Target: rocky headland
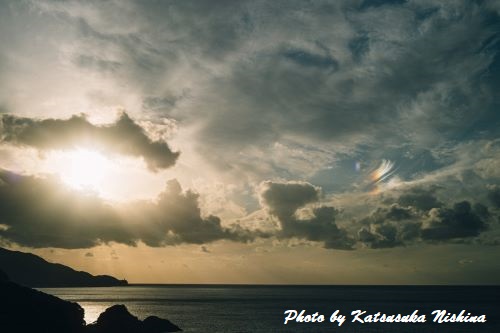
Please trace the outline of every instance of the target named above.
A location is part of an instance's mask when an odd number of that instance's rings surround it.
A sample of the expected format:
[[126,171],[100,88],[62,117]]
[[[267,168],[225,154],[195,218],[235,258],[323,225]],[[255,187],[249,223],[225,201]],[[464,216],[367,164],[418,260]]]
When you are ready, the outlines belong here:
[[156,333],[177,332],[182,330],[170,321],[153,316],[149,317],[142,321],[128,312],[127,308],[123,305],[116,305],[109,308],[100,315],[95,323],[87,325],[84,320],[84,310],[79,304],[63,300],[51,295],[23,286],[11,281],[6,273],[0,270],[0,328],[1,332],[18,333],[138,333]]

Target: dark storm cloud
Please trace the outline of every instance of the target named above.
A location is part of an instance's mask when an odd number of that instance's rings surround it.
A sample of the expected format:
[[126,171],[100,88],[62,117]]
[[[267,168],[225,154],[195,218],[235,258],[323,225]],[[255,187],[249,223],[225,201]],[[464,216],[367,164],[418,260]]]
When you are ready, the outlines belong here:
[[307,204],[318,202],[321,194],[320,189],[308,183],[298,182],[279,183],[267,181],[261,184],[261,188],[260,195],[262,203],[267,206],[271,214],[285,220],[292,218],[296,211]]
[[371,215],[362,221],[362,223],[373,224],[381,224],[387,220],[398,221],[406,220],[412,218],[415,214],[414,210],[410,207],[405,207],[397,204],[393,204],[388,207],[380,207],[375,210]]
[[[401,191],[395,196],[376,201],[379,206],[364,218],[354,218],[346,224],[339,216],[339,211],[332,206],[318,206],[321,196],[321,189],[305,182],[274,182],[268,181],[261,184],[259,193],[261,204],[271,215],[276,217],[280,224],[280,230],[274,234],[279,238],[296,238],[322,242],[325,248],[352,249],[363,245],[374,249],[398,247],[419,242],[446,242],[474,238],[487,230],[492,217],[488,207],[479,202],[473,203],[465,200],[449,205],[439,200],[437,194],[439,188],[434,185],[427,188],[421,187],[411,187]],[[310,217],[300,218],[301,209],[310,204],[317,204],[311,208]],[[341,222],[344,227],[338,227],[337,222]]]
[[88,248],[103,242],[109,242],[113,241],[130,245],[134,245],[136,238],[122,224],[119,216],[112,207],[104,203],[98,198],[92,195],[81,196],[62,186],[58,186],[55,180],[50,179],[44,180],[29,176],[24,176],[1,170],[0,177],[0,199],[1,223],[7,226],[6,230],[0,231],[0,236],[5,239],[21,245],[32,247]]
[[275,235],[280,238],[294,238],[305,239],[311,241],[322,242],[325,248],[334,249],[352,249],[354,242],[347,234],[345,230],[338,227],[335,222],[336,217],[339,212],[334,207],[326,206],[315,207],[312,211],[312,217],[307,219],[300,219],[296,217],[297,210],[311,203],[318,203],[320,196],[320,189],[308,183],[298,182],[291,182],[283,183],[267,181],[261,184],[260,189],[260,194],[261,202],[268,210],[270,214],[275,216],[279,219],[281,230]]
[[439,201],[435,195],[435,189],[412,188],[398,198],[399,205],[407,207],[414,207],[419,210],[424,211],[428,211],[433,208],[440,208],[443,204]]
[[484,215],[484,206],[476,206],[481,210],[473,209],[469,201],[463,201],[454,204],[452,208],[440,208],[429,210],[429,226],[422,229],[422,239],[439,240],[466,237],[471,237],[478,236],[480,232],[485,230],[487,226],[481,215]]
[[150,139],[143,128],[132,120],[125,112],[114,123],[107,125],[94,125],[88,121],[84,115],[74,116],[68,119],[39,119],[18,117],[14,115],[6,114],[0,115],[0,142],[21,146],[28,146],[43,150],[68,149],[87,147],[106,150],[110,152],[136,157],[142,157],[150,170],[155,171],[173,166],[179,156],[179,152],[173,152],[165,141],[154,141]]
[[370,215],[360,220],[359,224],[364,225],[357,231],[357,239],[361,242],[372,248],[387,248],[404,245],[405,241],[409,241],[413,240],[419,236],[422,223],[417,210],[413,207],[404,207],[395,203],[387,207],[379,207]]
[[155,247],[186,243],[199,244],[225,239],[236,241],[248,241],[261,234],[238,228],[224,228],[219,218],[215,216],[202,217],[198,204],[198,195],[189,191],[183,192],[177,181],[170,181],[165,191],[161,193],[155,202],[138,202],[115,206],[108,205],[92,193],[84,194],[73,191],[63,186],[55,180],[15,174],[7,171],[0,171],[0,222],[3,226],[0,230],[0,238],[27,247],[88,248],[104,243],[115,242],[134,246],[140,241]]
[[[321,189],[305,182],[263,182],[258,190],[262,207],[279,221],[278,230],[264,232],[257,229],[247,229],[237,225],[224,226],[216,215],[202,216],[198,201],[198,194],[191,191],[183,191],[176,179],[169,181],[165,190],[153,201],[138,201],[115,205],[108,204],[94,194],[77,192],[63,186],[55,179],[21,175],[6,171],[0,171],[0,239],[27,247],[88,248],[105,243],[113,242],[134,246],[139,242],[155,247],[183,244],[204,244],[220,240],[229,240],[239,242],[250,242],[257,238],[300,239],[322,243],[328,249],[354,249],[359,243],[374,249],[395,247],[418,242],[444,242],[477,237],[486,230],[494,217],[487,206],[477,202],[461,201],[451,205],[443,204],[436,198],[434,189],[410,189],[393,199],[393,204],[387,204],[388,198],[369,215],[361,219],[353,219],[345,228],[337,225],[341,218],[338,210],[331,206],[321,205]],[[412,196],[413,200],[400,200]]]
[[489,189],[488,193],[488,197],[491,202],[496,208],[500,208],[500,186],[491,186]]
[[[160,194],[156,202],[145,202],[133,204],[129,204],[126,209],[128,217],[137,222],[138,235],[144,243],[150,246],[161,246],[185,243],[196,244],[201,244],[223,239],[238,241],[248,241],[256,236],[252,232],[235,227],[234,229],[223,228],[219,217],[211,215],[202,218],[200,209],[198,206],[198,194],[188,191],[184,193],[176,180],[172,180],[167,183],[167,188],[164,192]],[[142,221],[149,221],[145,225]]]
[[357,240],[372,248],[383,248],[400,246],[417,241],[447,241],[478,236],[484,231],[488,229],[488,222],[491,217],[488,207],[480,203],[472,204],[468,201],[457,202],[450,206],[440,202],[436,196],[436,189],[412,188],[395,199],[396,203],[386,206],[379,207],[368,216],[358,221],[362,226],[357,233]]
[[380,248],[389,248],[397,246],[401,246],[403,243],[397,238],[398,234],[398,229],[395,225],[387,224],[382,224],[377,226],[372,230],[365,228],[360,229],[358,232],[358,239],[362,242],[366,244],[370,247],[375,249]]

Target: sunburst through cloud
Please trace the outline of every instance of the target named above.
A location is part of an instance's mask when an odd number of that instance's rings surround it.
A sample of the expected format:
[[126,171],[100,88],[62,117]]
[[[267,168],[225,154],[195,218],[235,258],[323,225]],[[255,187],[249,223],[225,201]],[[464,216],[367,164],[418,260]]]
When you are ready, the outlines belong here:
[[[116,275],[133,283],[300,284],[497,284],[500,279],[498,248],[500,244],[500,10],[497,0],[468,1],[362,0],[274,1],[0,0],[0,246],[33,253],[97,275]],[[256,329],[244,325],[232,330],[220,325],[185,332],[229,332]],[[204,309],[192,308],[203,323],[218,324],[203,316]],[[269,328],[263,332],[278,332],[291,326]]]
[[63,182],[76,189],[86,189],[98,191],[102,190],[101,186],[104,179],[109,176],[111,165],[111,161],[99,152],[86,149],[78,149],[78,150],[67,152],[67,165],[62,166],[60,171]]

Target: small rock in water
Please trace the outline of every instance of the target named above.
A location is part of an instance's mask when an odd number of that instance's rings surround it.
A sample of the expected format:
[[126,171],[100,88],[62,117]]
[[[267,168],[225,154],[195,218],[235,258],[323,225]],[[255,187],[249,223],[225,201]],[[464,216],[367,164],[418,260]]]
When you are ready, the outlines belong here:
[[176,332],[181,331],[181,329],[167,320],[152,316],[147,318],[143,321],[132,315],[124,305],[115,305],[105,310],[101,315],[100,315],[95,323],[87,326],[87,331],[90,333],[159,333]]

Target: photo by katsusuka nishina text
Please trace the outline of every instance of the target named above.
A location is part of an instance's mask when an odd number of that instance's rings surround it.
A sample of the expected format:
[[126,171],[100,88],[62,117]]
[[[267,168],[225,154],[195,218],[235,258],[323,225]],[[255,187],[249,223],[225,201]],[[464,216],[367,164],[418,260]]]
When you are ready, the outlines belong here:
[[[355,310],[350,313],[352,318],[351,322],[364,324],[375,323],[427,323],[427,315],[418,313],[419,310],[415,310],[410,314],[387,314],[379,312],[372,314],[362,310]],[[451,313],[446,310],[435,310],[431,312],[432,321],[439,324],[450,323],[486,323],[486,315],[474,315],[464,309],[459,313]],[[325,316],[317,312],[308,315],[305,310],[287,310],[283,312],[286,316],[283,321],[286,326],[289,322],[304,323],[320,323],[325,322]],[[337,323],[339,327],[346,321],[347,317],[341,314],[339,309],[330,314],[329,323]]]

